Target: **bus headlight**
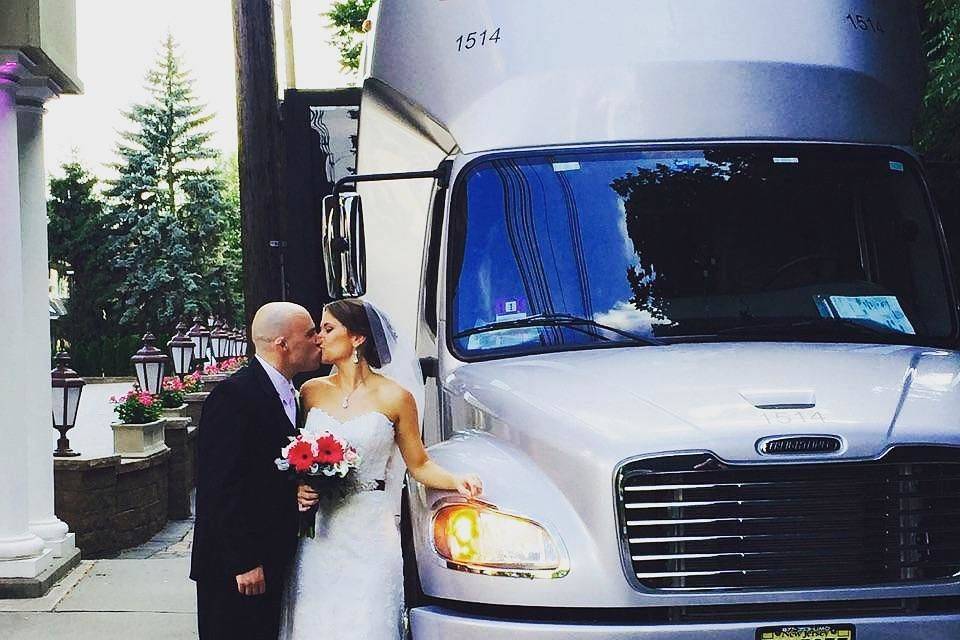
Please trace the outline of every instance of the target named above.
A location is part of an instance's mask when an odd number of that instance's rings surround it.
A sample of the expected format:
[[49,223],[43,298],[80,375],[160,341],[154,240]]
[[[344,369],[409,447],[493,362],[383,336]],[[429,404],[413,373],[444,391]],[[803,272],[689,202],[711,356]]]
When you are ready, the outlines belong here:
[[518,577],[542,577],[553,578],[565,576],[569,570],[565,552],[560,541],[541,525],[527,518],[501,512],[491,505],[471,502],[445,505],[436,512],[433,519],[433,539],[435,552],[445,560],[449,568],[491,575]]

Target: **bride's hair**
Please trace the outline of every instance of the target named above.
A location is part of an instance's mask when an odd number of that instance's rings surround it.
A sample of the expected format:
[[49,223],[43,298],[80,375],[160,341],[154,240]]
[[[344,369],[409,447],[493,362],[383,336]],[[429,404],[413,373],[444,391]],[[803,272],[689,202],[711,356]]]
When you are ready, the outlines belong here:
[[338,321],[342,323],[349,333],[355,336],[365,336],[365,340],[358,348],[359,355],[364,358],[371,367],[379,369],[382,365],[374,344],[374,338],[367,313],[361,300],[348,298],[330,302],[324,306],[324,310],[329,311]]

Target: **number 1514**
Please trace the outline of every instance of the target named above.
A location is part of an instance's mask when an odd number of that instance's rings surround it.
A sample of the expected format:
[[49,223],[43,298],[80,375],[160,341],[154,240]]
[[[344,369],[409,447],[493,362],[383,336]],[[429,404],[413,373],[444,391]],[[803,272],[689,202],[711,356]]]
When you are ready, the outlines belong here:
[[458,47],[458,52],[472,49],[477,46],[485,46],[489,43],[498,43],[500,39],[500,26],[492,32],[485,30],[478,32],[472,32],[460,35],[456,40]]

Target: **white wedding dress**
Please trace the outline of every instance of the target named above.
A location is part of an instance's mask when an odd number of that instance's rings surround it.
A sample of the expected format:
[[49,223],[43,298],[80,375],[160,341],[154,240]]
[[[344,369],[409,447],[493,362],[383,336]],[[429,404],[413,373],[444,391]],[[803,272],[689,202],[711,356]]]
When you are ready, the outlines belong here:
[[394,438],[394,426],[388,417],[378,412],[367,412],[342,422],[315,406],[308,413],[304,429],[313,432],[329,431],[349,442],[362,457],[357,476],[362,486],[374,486],[379,479],[385,481],[385,490],[364,490],[351,495],[328,514],[322,508],[317,516],[316,537],[301,539],[284,593],[280,640],[397,640],[403,637],[403,578],[399,526],[400,494],[405,468]]

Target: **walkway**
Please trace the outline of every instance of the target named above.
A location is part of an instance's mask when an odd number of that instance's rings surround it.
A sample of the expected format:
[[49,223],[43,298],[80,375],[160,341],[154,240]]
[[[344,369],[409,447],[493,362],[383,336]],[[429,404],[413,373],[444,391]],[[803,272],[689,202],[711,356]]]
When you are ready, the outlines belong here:
[[130,640],[185,640],[197,637],[195,589],[188,577],[193,531],[193,520],[168,522],[167,527],[145,544],[122,552],[114,559],[84,561],[61,581],[43,598],[23,600],[0,600],[0,637],[4,640],[50,640],[62,638],[73,640]]

